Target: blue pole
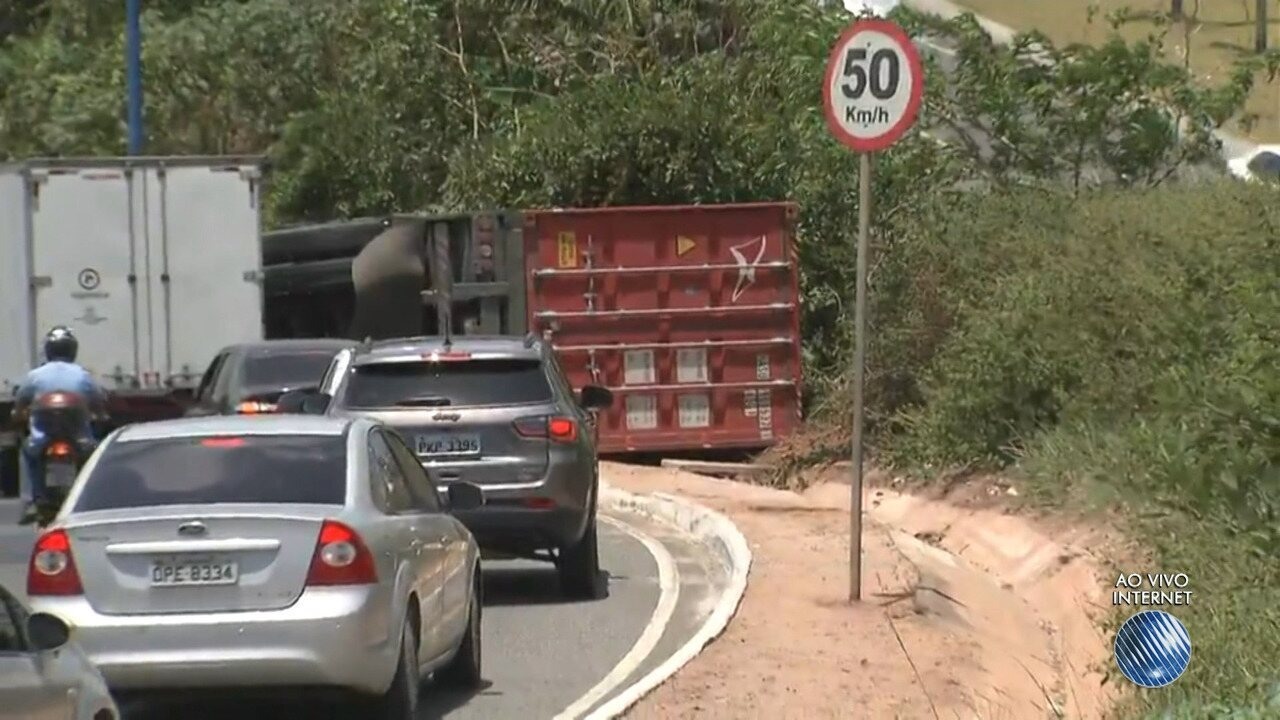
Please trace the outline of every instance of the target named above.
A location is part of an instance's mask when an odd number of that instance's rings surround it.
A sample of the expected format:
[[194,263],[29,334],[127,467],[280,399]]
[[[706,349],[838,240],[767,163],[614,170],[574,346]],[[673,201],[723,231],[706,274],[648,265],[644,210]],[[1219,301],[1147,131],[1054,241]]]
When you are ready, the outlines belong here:
[[126,65],[127,87],[128,155],[141,155],[144,140],[142,108],[141,46],[140,10],[141,0],[127,0],[126,13]]

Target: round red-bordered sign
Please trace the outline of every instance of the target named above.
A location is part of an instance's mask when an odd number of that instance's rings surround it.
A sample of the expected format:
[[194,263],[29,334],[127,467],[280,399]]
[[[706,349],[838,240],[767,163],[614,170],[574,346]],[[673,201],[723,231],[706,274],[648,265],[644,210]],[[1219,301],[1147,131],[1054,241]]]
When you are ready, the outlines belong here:
[[831,52],[824,77],[823,91],[824,113],[829,130],[842,143],[857,152],[872,152],[884,149],[898,140],[915,121],[922,101],[924,82],[923,63],[914,44],[898,24],[882,19],[856,20],[843,32]]

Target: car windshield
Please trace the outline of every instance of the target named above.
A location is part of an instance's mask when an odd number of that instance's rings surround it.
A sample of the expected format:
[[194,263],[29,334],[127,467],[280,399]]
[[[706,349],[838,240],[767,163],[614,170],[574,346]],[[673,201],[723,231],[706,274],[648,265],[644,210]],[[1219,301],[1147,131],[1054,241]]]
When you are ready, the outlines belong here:
[[87,479],[75,507],[75,512],[184,504],[242,503],[343,505],[345,499],[346,443],[344,436],[253,435],[179,438],[117,442],[108,445]]
[[538,359],[488,359],[444,362],[402,362],[361,365],[354,369],[344,394],[343,405],[353,408],[490,406],[546,403],[552,399],[551,389]]
[[249,356],[246,360],[243,373],[243,384],[248,387],[266,387],[283,388],[318,384],[335,354],[335,350],[305,350],[275,351]]

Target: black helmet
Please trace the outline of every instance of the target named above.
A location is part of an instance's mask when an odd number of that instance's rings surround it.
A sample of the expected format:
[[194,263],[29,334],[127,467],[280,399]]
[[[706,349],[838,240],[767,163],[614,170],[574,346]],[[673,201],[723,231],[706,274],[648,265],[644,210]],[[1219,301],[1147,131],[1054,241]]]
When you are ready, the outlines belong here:
[[44,353],[47,361],[75,362],[79,343],[69,328],[60,325],[51,329],[46,336],[44,346]]

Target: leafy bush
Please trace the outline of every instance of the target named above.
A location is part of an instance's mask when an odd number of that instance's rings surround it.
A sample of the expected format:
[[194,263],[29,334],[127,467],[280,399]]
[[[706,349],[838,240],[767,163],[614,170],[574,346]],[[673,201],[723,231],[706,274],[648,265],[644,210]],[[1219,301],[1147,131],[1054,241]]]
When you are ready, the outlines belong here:
[[[794,199],[803,209],[798,228],[809,376],[817,398],[839,375],[849,343],[850,232],[856,213],[856,160],[827,134],[820,112],[820,79],[832,39],[849,18],[844,10],[788,0],[634,0],[537,3],[520,0],[318,0],[314,2],[209,0],[186,3],[149,2],[143,19],[147,149],[151,153],[268,153],[275,165],[264,200],[267,225],[389,212],[502,205],[671,203]],[[1199,90],[1183,69],[1164,63],[1158,41],[1108,43],[1102,50],[1051,47],[1041,37],[999,47],[968,17],[946,22],[902,10],[899,21],[954,48],[955,71],[945,76],[930,63],[922,126],[954,142],[946,147],[917,131],[878,158],[876,220],[878,249],[930,195],[975,177],[1004,186],[1057,182],[1151,184],[1211,151],[1206,130],[1236,111],[1253,74],[1243,73],[1213,92]],[[0,50],[0,152],[8,157],[121,153],[124,141],[121,7],[84,0],[66,0],[14,19],[12,37]],[[1190,133],[1177,133],[1178,118],[1189,119]]]
[[1161,571],[1188,573],[1196,590],[1193,606],[1170,609],[1188,624],[1196,649],[1188,675],[1162,694],[1144,694],[1140,701],[1150,713],[1180,707],[1172,717],[1217,716],[1218,709],[1193,704],[1203,698],[1229,703],[1259,703],[1280,659],[1280,425],[1280,249],[1277,238],[1280,216],[1273,190],[1232,184],[1088,195],[1076,201],[1034,192],[943,199],[898,237],[884,257],[872,351],[876,367],[894,379],[893,407],[880,427],[882,459],[899,467],[936,469],[961,464],[1010,465],[1036,499],[1079,500],[1125,509],[1137,536],[1151,545]]

